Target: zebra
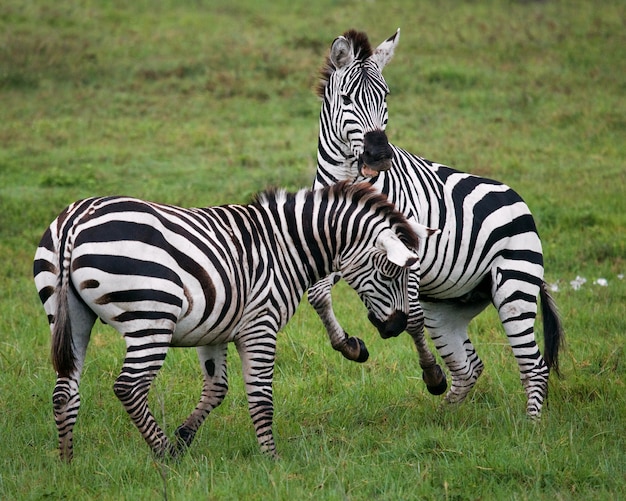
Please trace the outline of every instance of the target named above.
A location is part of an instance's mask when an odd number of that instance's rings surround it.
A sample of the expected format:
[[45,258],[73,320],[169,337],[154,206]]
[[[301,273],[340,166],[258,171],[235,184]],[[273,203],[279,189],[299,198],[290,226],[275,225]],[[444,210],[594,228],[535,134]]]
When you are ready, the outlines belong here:
[[[34,279],[52,334],[52,361],[57,377],[52,399],[59,440],[60,459],[69,462],[73,457],[73,429],[80,407],[79,383],[92,328],[97,317],[121,333],[126,343],[126,356],[113,390],[156,457],[177,456],[187,448],[210,411],[222,403],[228,389],[226,364],[227,344],[233,341],[240,355],[250,414],[261,451],[275,457],[276,449],[272,431],[273,410],[272,388],[277,332],[289,321],[309,285],[336,270],[357,291],[381,335],[394,336],[405,329],[408,315],[407,278],[411,268],[420,268],[416,252],[420,239],[434,232],[406,219],[390,202],[367,183],[357,184],[341,183],[324,189],[291,193],[279,190],[262,193],[250,204],[188,209],[119,196],[91,198],[72,203],[47,227],[34,257]],[[199,403],[175,433],[176,441],[170,441],[154,418],[147,401],[149,389],[170,347],[196,347],[203,375],[203,388]]]
[[[416,274],[412,273],[409,285],[411,308],[407,329],[417,347],[425,381],[432,394],[444,393],[447,381],[424,339],[424,324],[452,377],[451,387],[443,400],[448,403],[462,403],[485,368],[468,336],[468,323],[491,303],[495,306],[519,367],[521,381],[527,396],[526,414],[532,418],[539,418],[547,391],[550,370],[559,375],[558,353],[565,339],[557,310],[544,280],[542,247],[531,212],[521,197],[506,184],[459,171],[414,155],[388,142],[385,130],[388,120],[387,96],[390,91],[381,72],[393,55],[400,33],[400,29],[373,50],[365,33],[350,30],[334,40],[321,71],[317,92],[322,101],[317,158],[318,164],[314,184],[317,189],[346,179],[355,182],[368,181],[394,203],[400,212],[426,226],[433,226],[442,230],[437,236],[422,242],[418,299]],[[330,339],[345,335],[332,312],[330,289],[338,277],[334,275],[315,284],[307,296],[326,326]],[[541,297],[544,333],[544,354],[542,358],[535,340],[534,325],[537,312],[537,296]]]

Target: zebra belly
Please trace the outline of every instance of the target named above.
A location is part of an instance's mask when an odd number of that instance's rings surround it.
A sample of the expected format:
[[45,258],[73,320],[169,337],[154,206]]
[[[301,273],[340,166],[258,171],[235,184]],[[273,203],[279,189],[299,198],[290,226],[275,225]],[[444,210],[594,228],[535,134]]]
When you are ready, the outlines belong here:
[[191,347],[216,344],[214,345],[219,345],[234,341],[234,331],[225,331],[207,330],[206,327],[200,327],[190,331],[184,331],[177,328],[172,337],[171,346],[176,347]]
[[432,303],[444,302],[452,304],[466,305],[481,304],[488,304],[491,300],[492,279],[490,274],[486,274],[474,287],[467,291],[461,289],[457,290],[451,287],[449,294],[433,294],[426,291],[420,291],[419,297],[420,301]]
[[219,296],[208,305],[203,292],[191,293],[187,287],[182,287],[170,279],[141,276],[122,276],[108,273],[92,268],[80,268],[72,273],[72,282],[76,291],[91,310],[105,323],[110,325],[124,335],[142,331],[172,330],[171,346],[189,347],[206,344],[227,342],[231,340],[232,325],[237,319],[236,311],[224,311],[224,298]]
[[204,322],[196,323],[194,316],[185,317],[179,320],[173,334],[171,344],[176,347],[192,347],[204,345],[218,344],[222,344],[234,341],[235,337],[241,317],[241,313],[233,312],[232,316],[225,315],[228,321],[222,321],[216,320],[215,314],[209,316]]

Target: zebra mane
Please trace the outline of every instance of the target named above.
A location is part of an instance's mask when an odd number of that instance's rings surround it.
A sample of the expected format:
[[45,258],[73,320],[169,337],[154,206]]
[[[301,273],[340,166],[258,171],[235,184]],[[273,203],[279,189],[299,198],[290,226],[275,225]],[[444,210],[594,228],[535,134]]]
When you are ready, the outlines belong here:
[[319,200],[340,198],[349,200],[352,204],[366,206],[386,219],[404,244],[410,248],[415,249],[419,247],[418,237],[403,214],[397,210],[394,204],[388,200],[387,196],[377,191],[371,184],[366,182],[356,183],[349,181],[340,181],[340,182],[318,190],[302,189],[296,193],[288,192],[283,189],[270,189],[256,195],[253,203],[263,206],[267,206],[274,203],[290,205],[295,203],[298,197],[314,197]]
[[[364,32],[360,32],[352,29],[345,32],[343,35],[350,43],[354,52],[356,60],[364,61],[371,56],[373,52],[367,34]],[[319,71],[320,78],[316,88],[316,93],[318,97],[323,98],[325,89],[329,81],[330,77],[336,68],[330,59],[330,49],[329,53],[326,57],[325,61]]]

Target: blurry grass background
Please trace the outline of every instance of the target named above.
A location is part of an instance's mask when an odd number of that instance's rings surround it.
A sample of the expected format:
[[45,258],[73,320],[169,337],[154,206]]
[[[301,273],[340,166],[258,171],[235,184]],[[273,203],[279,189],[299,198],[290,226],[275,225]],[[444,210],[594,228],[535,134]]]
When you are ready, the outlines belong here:
[[[0,499],[550,499],[614,499],[626,490],[624,474],[626,412],[624,346],[626,290],[623,280],[626,252],[626,67],[626,4],[622,1],[391,1],[95,1],[5,0],[0,5],[0,400]],[[248,413],[236,353],[230,356],[231,390],[224,404],[211,415],[186,457],[176,463],[156,463],[111,390],[123,358],[123,343],[116,332],[100,324],[95,328],[81,389],[83,403],[75,436],[76,459],[69,468],[58,463],[50,397],[55,377],[49,362],[49,332],[31,279],[32,257],[43,230],[65,205],[81,197],[119,193],[187,207],[247,202],[254,193],[271,185],[296,189],[313,183],[320,103],[313,93],[318,69],[332,40],[350,27],[366,31],[374,45],[402,29],[399,47],[384,73],[391,89],[388,134],[393,143],[432,160],[505,182],[522,194],[534,213],[544,244],[547,280],[560,288],[555,294],[567,330],[568,348],[563,357],[565,379],[551,379],[549,401],[541,424],[527,423],[518,371],[495,314],[489,310],[471,325],[471,336],[487,367],[470,399],[457,409],[444,409],[425,391],[414,351],[407,336],[384,342],[377,337],[354,293],[341,285],[335,292],[337,315],[348,332],[364,337],[372,355],[366,365],[351,364],[332,350],[312,309],[304,303],[279,338],[275,388],[275,432],[282,461],[274,463],[259,455]],[[194,406],[202,385],[193,350],[172,350],[151,394],[152,406],[170,434]],[[580,274],[588,281],[576,292],[568,283]],[[607,278],[608,287],[593,284],[596,278]]]

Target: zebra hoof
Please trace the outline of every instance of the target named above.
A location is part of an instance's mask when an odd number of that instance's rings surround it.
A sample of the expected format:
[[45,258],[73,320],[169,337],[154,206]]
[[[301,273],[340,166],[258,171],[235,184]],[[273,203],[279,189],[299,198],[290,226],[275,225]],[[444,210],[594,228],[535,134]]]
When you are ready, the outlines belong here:
[[354,361],[359,363],[363,363],[369,359],[369,353],[364,342],[360,338],[354,337],[349,337],[347,340],[346,350],[342,351],[343,356],[349,360]]
[[429,385],[427,379],[425,372],[422,373],[422,378],[426,384],[428,391],[433,395],[441,395],[446,391],[447,387],[447,380],[445,375],[439,366],[437,364],[436,368],[440,375],[441,380],[437,383]]
[[176,439],[174,450],[172,456],[176,457],[182,454],[184,454],[191,444],[195,436],[195,432],[192,430],[182,425],[175,431],[175,435]]

